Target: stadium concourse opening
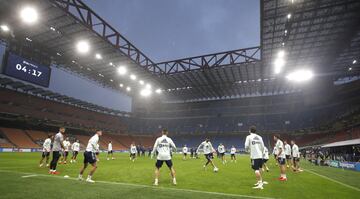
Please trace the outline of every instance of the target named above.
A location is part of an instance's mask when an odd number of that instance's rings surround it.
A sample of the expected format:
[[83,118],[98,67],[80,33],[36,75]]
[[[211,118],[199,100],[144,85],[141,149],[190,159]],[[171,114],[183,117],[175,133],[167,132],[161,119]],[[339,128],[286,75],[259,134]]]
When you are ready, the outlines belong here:
[[[154,0],[124,1],[38,0],[3,1],[0,7],[0,198],[238,198],[359,198],[360,191],[360,0],[313,0],[171,1]],[[124,33],[141,47],[144,53],[119,32]],[[184,53],[195,53],[185,58]]]

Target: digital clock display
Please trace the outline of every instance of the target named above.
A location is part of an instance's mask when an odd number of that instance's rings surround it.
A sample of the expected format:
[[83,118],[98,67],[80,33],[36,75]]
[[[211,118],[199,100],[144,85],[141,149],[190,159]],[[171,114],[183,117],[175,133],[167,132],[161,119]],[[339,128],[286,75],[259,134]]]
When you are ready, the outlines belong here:
[[48,87],[51,73],[51,69],[50,67],[41,65],[33,61],[24,58],[10,52],[9,51],[6,64],[3,72],[7,75],[15,78],[36,84],[41,86]]

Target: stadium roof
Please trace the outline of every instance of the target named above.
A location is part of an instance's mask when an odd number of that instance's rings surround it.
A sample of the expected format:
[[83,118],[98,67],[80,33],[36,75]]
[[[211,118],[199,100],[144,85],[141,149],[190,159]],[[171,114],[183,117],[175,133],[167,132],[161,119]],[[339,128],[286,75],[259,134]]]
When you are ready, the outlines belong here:
[[[263,0],[262,3],[262,28],[261,32],[262,58],[265,74],[270,74],[271,64],[279,50],[282,49],[287,53],[286,59],[288,70],[299,67],[309,67],[314,69],[317,73],[335,77],[352,75],[347,73],[350,66],[356,69],[357,75],[359,71],[358,62],[354,67],[352,63],[354,60],[359,59],[360,49],[360,2],[356,0],[321,0],[317,1],[305,0]],[[356,73],[353,69],[352,73]]]
[[[31,51],[35,48],[41,49],[51,55],[54,61],[64,67],[76,73],[99,82],[104,85],[120,90],[119,83],[124,84],[123,89],[129,86],[136,91],[142,87],[137,80],[141,80],[151,83],[154,88],[162,88],[166,100],[180,100],[184,101],[239,98],[250,96],[274,95],[301,91],[301,86],[286,82],[285,74],[299,68],[310,68],[316,73],[332,81],[339,77],[359,75],[360,33],[360,1],[354,0],[261,0],[261,25],[260,46],[187,58],[159,63],[154,63],[110,25],[80,0],[50,0],[46,1],[34,1],[39,9],[42,21],[31,28],[15,22],[13,12],[26,1],[0,1],[0,18],[11,22],[12,27],[15,37],[11,38],[11,42],[24,43],[31,43]],[[90,41],[92,49],[90,55],[82,56],[76,52],[74,42],[83,39]],[[285,64],[284,69],[281,74],[274,75],[274,62],[280,49],[285,52],[284,60]],[[116,66],[125,65],[134,74],[138,77],[136,81],[130,80],[128,76],[120,76],[116,74]],[[99,53],[103,56],[101,60],[94,58],[94,53]],[[32,42],[24,40],[27,36]]]
[[335,142],[323,145],[323,146],[320,147],[324,148],[337,147],[341,146],[356,145],[360,145],[360,139],[351,139],[353,140],[349,140],[343,141]]
[[[128,86],[134,88],[139,86],[138,82],[132,81],[128,77],[120,77],[116,71],[118,66],[124,65],[128,68],[129,72],[136,74],[137,79],[141,79],[147,82],[152,75],[152,73],[148,71],[153,62],[109,24],[88,7],[81,0],[73,0],[69,1],[63,0],[31,1],[21,1],[0,1],[0,18],[2,23],[7,22],[13,33],[13,37],[5,38],[13,44],[18,44],[30,47],[27,51],[29,57],[36,56],[31,54],[38,50],[50,57],[57,64],[76,73],[96,81],[102,84],[119,90],[119,83],[125,84],[124,89]],[[39,13],[40,22],[30,26],[22,24],[13,13],[18,13],[20,8],[29,4],[34,5]],[[82,55],[76,51],[76,43],[81,40],[88,41],[91,49],[87,55]],[[95,53],[101,54],[102,59],[95,59]],[[156,78],[151,78],[151,83],[156,85]],[[151,66],[154,72],[158,71],[157,66]]]

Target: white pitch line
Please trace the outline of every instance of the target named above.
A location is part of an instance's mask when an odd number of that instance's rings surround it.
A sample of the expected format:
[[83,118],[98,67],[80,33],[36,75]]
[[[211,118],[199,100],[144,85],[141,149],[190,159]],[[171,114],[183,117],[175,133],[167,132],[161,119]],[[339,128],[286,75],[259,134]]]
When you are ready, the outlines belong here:
[[328,180],[339,184],[352,189],[360,192],[360,189],[347,184],[341,182],[328,177],[317,173],[311,171],[306,169],[302,169],[308,172],[323,178]]
[[[158,187],[147,185],[136,184],[128,183],[115,182],[105,181],[96,181],[96,183],[108,184],[117,185],[127,186],[140,187],[154,189],[158,189],[176,191],[186,192],[199,193],[209,194],[222,196],[237,197],[247,198],[258,199],[273,199],[275,198],[256,196],[244,195],[236,194],[232,194],[217,192],[212,192],[196,190],[187,189],[173,188],[162,187]],[[30,177],[36,177],[34,176],[41,177],[48,177],[64,179],[71,180],[79,180],[76,178],[65,178],[61,176],[47,175],[43,174],[29,173],[21,172],[6,170],[0,170],[0,172],[11,173],[26,174]]]
[[0,170],[5,169],[17,169],[30,168],[28,167],[24,167],[26,166],[22,167],[0,167]]
[[35,177],[39,175],[33,174],[32,175],[20,176],[23,178]]
[[216,192],[211,192],[198,190],[184,189],[177,188],[161,187],[156,187],[147,185],[143,185],[127,183],[114,182],[104,181],[95,181],[97,182],[107,184],[121,185],[128,186],[133,186],[149,188],[156,189],[161,189],[175,191],[181,191],[197,193],[202,193],[209,194],[226,196],[237,197],[249,198],[260,199],[273,199],[273,198],[257,196],[253,196],[236,194],[232,194]]

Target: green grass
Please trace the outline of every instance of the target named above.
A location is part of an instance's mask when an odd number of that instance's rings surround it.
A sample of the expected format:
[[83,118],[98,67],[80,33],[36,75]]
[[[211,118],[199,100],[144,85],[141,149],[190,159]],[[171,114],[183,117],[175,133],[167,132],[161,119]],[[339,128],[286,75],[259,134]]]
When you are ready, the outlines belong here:
[[[262,190],[253,190],[252,187],[256,180],[250,166],[249,156],[238,156],[238,162],[221,165],[219,159],[214,159],[220,170],[217,174],[209,167],[205,172],[202,167],[205,159],[191,159],[183,161],[180,155],[176,155],[173,161],[177,174],[178,186],[171,185],[168,169],[164,166],[162,170],[159,187],[152,187],[153,179],[154,161],[146,157],[139,157],[135,163],[130,162],[127,154],[116,154],[116,160],[105,161],[105,154],[101,154],[101,160],[98,165],[98,169],[93,178],[98,183],[90,184],[74,180],[81,166],[82,153],[79,157],[78,163],[57,166],[62,175],[58,177],[47,175],[47,168],[38,168],[40,153],[0,153],[0,198],[108,198],[170,198],[174,199],[181,198],[242,198],[246,196],[257,197],[282,198],[355,198],[360,196],[360,172],[324,167],[316,167],[302,160],[302,167],[310,171],[330,178],[353,187],[348,187],[306,171],[299,173],[288,172],[288,182],[280,182],[275,179],[279,176],[279,171],[272,159],[269,163],[271,171],[264,174],[264,179],[270,183]],[[20,177],[36,173],[37,176],[25,178]],[[63,178],[64,175],[70,175],[70,179]],[[217,192],[215,194],[206,192]]]

